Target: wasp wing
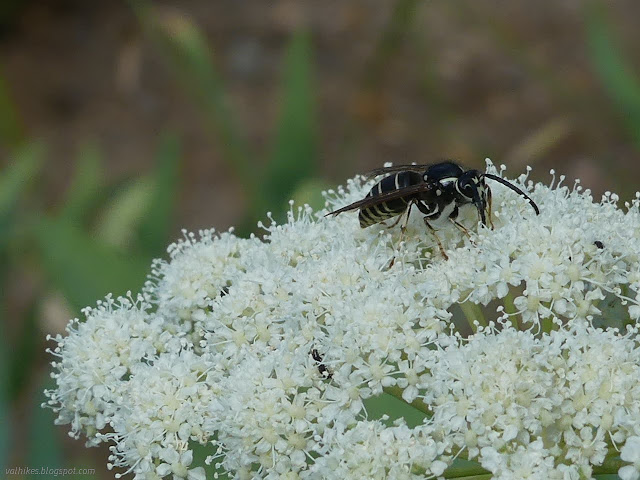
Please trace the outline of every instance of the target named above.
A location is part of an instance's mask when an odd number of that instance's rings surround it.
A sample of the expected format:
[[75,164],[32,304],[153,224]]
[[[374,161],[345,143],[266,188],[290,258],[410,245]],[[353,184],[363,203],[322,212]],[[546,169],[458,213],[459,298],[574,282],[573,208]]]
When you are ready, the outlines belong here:
[[409,171],[423,174],[431,167],[442,164],[447,164],[458,165],[452,160],[446,159],[442,159],[436,163],[425,164],[395,165],[387,167],[378,168],[364,174],[365,177],[369,179],[379,175],[383,175],[400,172]]
[[324,216],[334,215],[334,216],[344,212],[377,205],[400,198],[410,197],[415,194],[429,192],[435,192],[437,186],[436,182],[426,182],[377,195],[368,196],[363,199],[334,211],[328,213]]
[[400,172],[409,171],[420,173],[424,173],[431,164],[413,164],[409,165],[396,165],[387,167],[383,167],[369,171],[362,175],[369,179],[379,175],[383,175]]

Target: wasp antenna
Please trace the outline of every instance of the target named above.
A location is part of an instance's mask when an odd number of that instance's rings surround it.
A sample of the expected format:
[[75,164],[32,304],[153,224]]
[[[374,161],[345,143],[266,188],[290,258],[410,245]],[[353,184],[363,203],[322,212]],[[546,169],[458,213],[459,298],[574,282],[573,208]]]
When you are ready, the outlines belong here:
[[520,189],[511,183],[498,176],[488,173],[483,174],[485,177],[496,181],[506,186],[512,190],[516,192],[527,200],[530,204],[538,216],[540,212],[536,203],[525,193]]

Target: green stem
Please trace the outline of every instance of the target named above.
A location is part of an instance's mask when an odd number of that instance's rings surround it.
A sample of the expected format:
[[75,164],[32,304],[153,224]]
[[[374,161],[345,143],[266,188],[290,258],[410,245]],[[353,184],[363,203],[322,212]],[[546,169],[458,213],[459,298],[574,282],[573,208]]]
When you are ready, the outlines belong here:
[[504,297],[503,301],[505,313],[509,314],[509,319],[514,329],[519,330],[520,329],[518,319],[516,314],[517,310],[514,304],[513,294],[510,292]]
[[410,403],[405,401],[402,396],[403,389],[397,386],[393,386],[389,387],[384,387],[383,390],[386,393],[394,397],[424,414],[429,418],[433,415],[428,406],[423,402],[419,399],[415,399],[414,401]]

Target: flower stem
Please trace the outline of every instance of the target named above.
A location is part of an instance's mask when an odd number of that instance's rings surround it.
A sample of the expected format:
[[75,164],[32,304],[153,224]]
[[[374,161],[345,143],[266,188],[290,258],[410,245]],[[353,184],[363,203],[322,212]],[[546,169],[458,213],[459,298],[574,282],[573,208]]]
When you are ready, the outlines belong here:
[[514,328],[517,330],[520,330],[517,315],[514,314],[518,311],[517,310],[514,304],[513,294],[510,291],[504,298],[503,302],[505,311],[509,316],[509,320]]

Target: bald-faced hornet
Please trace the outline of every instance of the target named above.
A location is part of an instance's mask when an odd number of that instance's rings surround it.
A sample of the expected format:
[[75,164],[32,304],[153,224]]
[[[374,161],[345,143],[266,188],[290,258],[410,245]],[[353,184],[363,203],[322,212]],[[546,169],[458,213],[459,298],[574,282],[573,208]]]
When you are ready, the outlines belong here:
[[[456,221],[460,205],[473,204],[476,208],[482,224],[486,226],[488,217],[491,228],[491,188],[484,182],[487,178],[505,185],[526,199],[538,215],[540,211],[534,201],[519,188],[498,176],[476,170],[465,170],[459,165],[450,161],[429,165],[401,165],[377,169],[370,172],[369,176],[390,174],[375,184],[363,199],[327,214],[332,215],[359,209],[359,221],[362,228],[371,226],[393,217],[406,213],[405,227],[414,204],[423,215],[426,226],[433,232],[430,222],[442,218],[448,218],[466,233],[465,228]],[[436,236],[441,251],[446,258],[441,243]],[[393,225],[397,224],[401,217]]]

